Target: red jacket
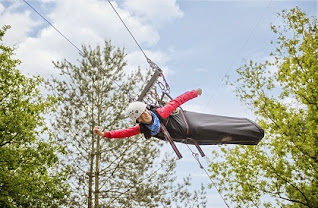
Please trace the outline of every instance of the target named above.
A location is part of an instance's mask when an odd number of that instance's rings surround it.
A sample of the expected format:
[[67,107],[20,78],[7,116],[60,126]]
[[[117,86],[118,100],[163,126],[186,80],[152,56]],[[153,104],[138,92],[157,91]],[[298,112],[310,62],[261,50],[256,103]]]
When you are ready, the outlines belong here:
[[[192,90],[181,95],[172,100],[167,104],[163,107],[159,108],[156,109],[157,113],[164,119],[168,117],[175,109],[184,103],[198,96],[196,90]],[[104,132],[104,137],[111,138],[121,138],[130,137],[139,134],[140,132],[139,124],[136,125],[136,126],[125,129],[117,130],[110,131]]]

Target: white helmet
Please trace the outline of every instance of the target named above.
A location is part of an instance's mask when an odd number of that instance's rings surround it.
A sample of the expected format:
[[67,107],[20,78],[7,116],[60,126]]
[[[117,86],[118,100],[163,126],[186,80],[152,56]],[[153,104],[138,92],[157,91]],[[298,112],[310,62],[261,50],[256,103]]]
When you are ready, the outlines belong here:
[[147,105],[145,103],[138,101],[130,103],[127,109],[127,112],[130,118],[134,121],[136,121],[139,116],[140,118],[140,116],[144,111],[145,110]]

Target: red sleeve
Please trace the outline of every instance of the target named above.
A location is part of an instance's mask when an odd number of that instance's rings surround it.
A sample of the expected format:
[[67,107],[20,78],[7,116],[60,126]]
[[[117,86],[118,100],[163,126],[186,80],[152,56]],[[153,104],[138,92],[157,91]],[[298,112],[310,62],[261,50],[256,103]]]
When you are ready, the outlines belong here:
[[164,119],[166,118],[178,107],[189,100],[194,98],[198,96],[198,95],[195,89],[191,91],[187,92],[179,96],[172,100],[167,104],[163,107],[161,108],[157,108],[156,110],[160,116]]
[[136,125],[136,126],[125,129],[117,130],[110,131],[104,132],[104,137],[111,138],[123,138],[130,137],[136,135],[140,133],[140,130],[139,125]]

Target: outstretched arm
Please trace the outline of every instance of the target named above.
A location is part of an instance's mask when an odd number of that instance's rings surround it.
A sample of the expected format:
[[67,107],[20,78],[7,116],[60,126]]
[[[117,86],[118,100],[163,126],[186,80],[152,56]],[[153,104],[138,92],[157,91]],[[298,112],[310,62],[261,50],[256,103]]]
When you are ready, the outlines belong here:
[[99,126],[96,126],[93,131],[96,135],[101,136],[108,138],[123,138],[130,137],[136,135],[140,133],[140,130],[139,125],[137,125],[135,126],[130,128],[118,130],[108,131],[103,132]]
[[164,119],[166,118],[178,107],[189,100],[190,100],[202,94],[202,89],[198,88],[200,89],[190,91],[183,94],[170,101],[170,102],[163,107],[162,108],[158,108],[156,109],[159,115]]

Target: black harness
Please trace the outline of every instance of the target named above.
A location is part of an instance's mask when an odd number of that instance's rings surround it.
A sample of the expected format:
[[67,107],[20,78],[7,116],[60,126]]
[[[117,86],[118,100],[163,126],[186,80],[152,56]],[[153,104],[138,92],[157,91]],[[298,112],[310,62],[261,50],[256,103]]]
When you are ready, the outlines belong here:
[[150,106],[149,110],[153,112],[159,119],[160,123],[161,130],[157,135],[153,136],[162,140],[169,141],[170,144],[180,160],[182,156],[175,144],[174,141],[179,142],[186,142],[191,141],[198,149],[202,157],[205,156],[205,155],[200,147],[195,140],[194,140],[188,137],[190,137],[190,129],[186,118],[182,109],[180,108],[176,109],[176,111],[175,111],[165,119],[164,119],[159,115],[157,111],[156,112],[157,107],[153,106]]

